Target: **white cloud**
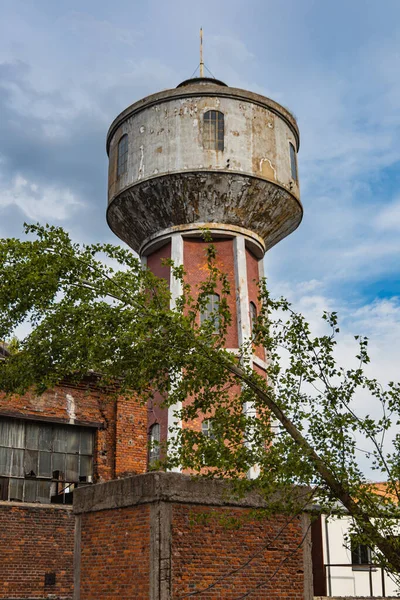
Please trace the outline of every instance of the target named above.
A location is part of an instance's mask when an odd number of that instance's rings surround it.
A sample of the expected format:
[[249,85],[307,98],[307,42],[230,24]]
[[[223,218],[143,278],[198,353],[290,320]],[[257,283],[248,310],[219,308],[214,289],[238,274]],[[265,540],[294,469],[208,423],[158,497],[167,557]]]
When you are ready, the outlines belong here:
[[376,228],[383,230],[393,230],[399,232],[400,228],[400,199],[397,199],[390,204],[384,207],[378,216],[376,223]]
[[16,206],[21,210],[28,219],[40,221],[63,221],[70,217],[77,209],[83,205],[83,202],[67,188],[62,187],[49,184],[39,184],[18,174],[10,183],[0,182],[0,207]]

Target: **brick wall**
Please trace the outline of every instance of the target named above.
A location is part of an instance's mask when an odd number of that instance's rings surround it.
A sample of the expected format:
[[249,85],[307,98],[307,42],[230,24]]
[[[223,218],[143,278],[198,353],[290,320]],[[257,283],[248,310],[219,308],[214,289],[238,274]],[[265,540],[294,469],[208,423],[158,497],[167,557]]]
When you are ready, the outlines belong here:
[[[163,401],[162,397],[158,394],[148,402],[148,429],[155,423],[160,424],[160,439],[163,441],[167,440],[168,434],[168,409],[162,405]],[[155,251],[149,256],[147,258],[147,266],[157,277],[161,277],[170,283],[170,267],[162,265],[163,259],[171,259],[171,242],[169,242]],[[146,449],[147,447],[147,440],[146,441]]]
[[74,510],[77,520],[76,562],[75,566],[76,600],[96,600],[100,598],[120,598],[126,600],[176,600],[192,592],[213,586],[199,596],[205,600],[232,600],[250,592],[249,598],[260,600],[312,600],[311,550],[307,515],[292,518],[277,514],[267,519],[259,510],[266,506],[266,501],[254,493],[240,499],[230,495],[229,481],[197,480],[181,474],[154,472],[78,489],[74,499]]
[[[51,594],[62,597],[72,597],[73,585],[73,554],[74,520],[71,508],[56,506],[17,505],[13,503],[0,502],[0,598],[46,598]],[[55,573],[56,579],[56,585],[45,586],[45,573]]]
[[[118,398],[102,393],[89,382],[78,385],[63,384],[39,396],[31,391],[22,396],[10,396],[0,395],[0,416],[52,422],[67,423],[93,427],[95,431],[94,458],[94,481],[106,481],[128,473],[145,473],[147,466],[147,408],[138,404],[134,399]],[[0,598],[43,598],[50,594],[68,595],[72,593],[73,521],[70,508],[58,508],[53,505],[27,504],[15,505],[3,502],[0,507]],[[44,572],[56,572],[57,585],[44,589]]]
[[83,382],[79,385],[60,385],[39,395],[29,391],[23,395],[6,396],[0,393],[0,417],[9,416],[17,418],[66,423],[92,427],[96,430],[94,453],[94,481],[105,481],[129,473],[146,473],[147,463],[147,408],[141,405],[133,398],[120,398],[100,392],[95,386]]
[[149,572],[150,564],[150,506],[135,506],[84,514],[77,519],[81,519],[80,560],[80,600],[118,599],[125,600],[147,600],[149,596],[150,576]]
[[211,600],[216,598],[230,600],[253,590],[249,598],[271,600],[304,600],[304,582],[303,549],[299,546],[303,536],[300,516],[287,525],[289,517],[276,515],[271,519],[255,519],[248,509],[182,505],[174,505],[172,512],[172,549],[173,597],[204,589],[211,585],[209,591],[204,591],[200,597],[205,600]]
[[107,480],[115,477],[115,402],[112,397],[101,393],[88,384],[83,383],[79,385],[60,385],[39,395],[31,391],[23,395],[17,395],[7,396],[0,393],[0,417],[5,416],[63,423],[70,423],[94,427],[96,431],[94,453],[94,474],[95,480]]
[[[258,285],[259,279],[259,266],[260,260],[248,249],[246,249],[246,262],[248,285],[248,292],[249,302],[253,302],[257,308],[257,316],[260,311],[260,304],[258,301],[259,289]],[[261,347],[257,347],[255,351],[256,356],[257,356],[263,360],[265,360],[265,350]]]
[[[228,298],[228,304],[232,318],[232,323],[228,330],[226,344],[228,348],[238,347],[237,313],[236,304],[236,289],[234,260],[233,239],[223,240],[214,240],[213,243],[216,247],[217,255],[216,264],[221,271],[226,274],[230,287],[230,295]],[[207,267],[206,252],[209,243],[202,240],[196,239],[184,238],[184,267],[186,271],[186,280],[192,287],[192,293],[195,298],[197,286],[205,281],[209,275]],[[220,292],[217,285],[217,293]]]
[[137,474],[146,472],[147,464],[147,408],[141,405],[133,398],[119,398],[117,402],[116,437],[116,442],[115,453],[116,457],[115,468],[115,477],[121,477],[131,474]]

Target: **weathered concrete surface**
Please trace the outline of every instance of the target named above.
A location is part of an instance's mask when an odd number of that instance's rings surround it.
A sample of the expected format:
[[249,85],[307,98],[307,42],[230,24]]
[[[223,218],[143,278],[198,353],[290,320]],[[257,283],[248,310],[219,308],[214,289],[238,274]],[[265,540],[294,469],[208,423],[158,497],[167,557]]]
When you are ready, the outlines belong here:
[[[225,170],[257,176],[291,188],[294,195],[299,196],[298,182],[292,176],[289,143],[297,148],[296,138],[292,130],[283,119],[266,108],[250,102],[240,102],[234,99],[212,96],[173,100],[160,105],[145,109],[131,116],[119,126],[111,138],[109,156],[109,201],[125,187],[157,175],[194,170]],[[224,115],[224,150],[219,150],[205,147],[203,137],[208,134],[204,132],[204,114],[210,110],[216,110]],[[128,151],[126,172],[117,174],[118,143],[123,135],[128,135]]]
[[257,233],[264,241],[267,250],[297,228],[301,221],[303,212],[300,202],[290,191],[264,179],[236,173],[203,171],[171,174],[152,178],[141,183],[129,186],[111,201],[107,213],[107,221],[114,233],[138,252],[144,241],[158,231],[178,225],[197,223],[223,223],[246,228]]
[[141,475],[134,476],[103,483],[79,488],[74,491],[74,502],[73,509],[75,514],[104,510],[157,502],[186,503],[219,506],[233,506],[257,508],[266,507],[267,503],[259,494],[252,492],[241,498],[235,497],[230,490],[230,481],[197,479],[178,473],[151,472]]
[[110,142],[118,127],[129,118],[146,108],[150,108],[174,99],[186,99],[194,96],[201,97],[206,96],[233,99],[238,101],[251,102],[256,105],[266,108],[274,114],[279,115],[288,125],[292,130],[295,137],[297,150],[299,149],[299,132],[296,120],[289,110],[271,99],[256,93],[246,90],[230,87],[215,79],[211,80],[208,78],[196,78],[183,82],[175,88],[162,91],[148,96],[134,103],[128,107],[115,118],[109,129],[107,136],[107,151],[109,151]]
[[[292,170],[291,149],[297,152],[299,147],[299,133],[295,119],[287,110],[271,100],[260,95],[228,87],[216,82],[196,80],[174,90],[168,90],[141,100],[119,115],[110,128],[107,140],[107,149],[109,154],[108,223],[114,232],[137,251],[145,239],[161,230],[178,225],[197,223],[222,223],[246,227],[264,238],[267,250],[299,226],[302,215],[298,175]],[[210,147],[209,132],[204,116],[210,110],[223,114],[223,149]],[[118,172],[118,150],[120,139],[125,136],[128,143],[128,150],[122,171]]]

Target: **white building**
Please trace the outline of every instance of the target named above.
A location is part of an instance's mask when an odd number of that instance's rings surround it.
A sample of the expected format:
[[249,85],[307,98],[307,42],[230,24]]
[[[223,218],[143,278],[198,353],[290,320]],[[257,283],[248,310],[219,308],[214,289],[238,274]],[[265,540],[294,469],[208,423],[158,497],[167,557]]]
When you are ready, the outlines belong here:
[[314,596],[341,597],[397,597],[400,591],[390,575],[379,566],[375,566],[373,553],[369,547],[362,545],[354,545],[349,547],[349,534],[351,518],[346,515],[327,517],[323,514],[313,525],[312,537],[313,545]]

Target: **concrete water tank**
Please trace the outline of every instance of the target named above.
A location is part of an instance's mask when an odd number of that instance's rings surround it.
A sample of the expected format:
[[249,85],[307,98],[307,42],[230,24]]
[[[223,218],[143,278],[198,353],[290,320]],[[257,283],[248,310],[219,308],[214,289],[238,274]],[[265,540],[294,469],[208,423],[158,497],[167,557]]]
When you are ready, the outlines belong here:
[[297,228],[302,218],[297,163],[299,132],[296,121],[289,111],[274,101],[256,93],[229,87],[218,79],[194,78],[183,82],[176,88],[150,95],[127,108],[112,123],[107,136],[107,149],[109,156],[109,178],[107,219],[112,231],[140,254],[146,255],[158,240],[165,240],[171,233],[179,231],[183,234],[198,231],[204,225],[221,234],[241,231],[259,256]]

